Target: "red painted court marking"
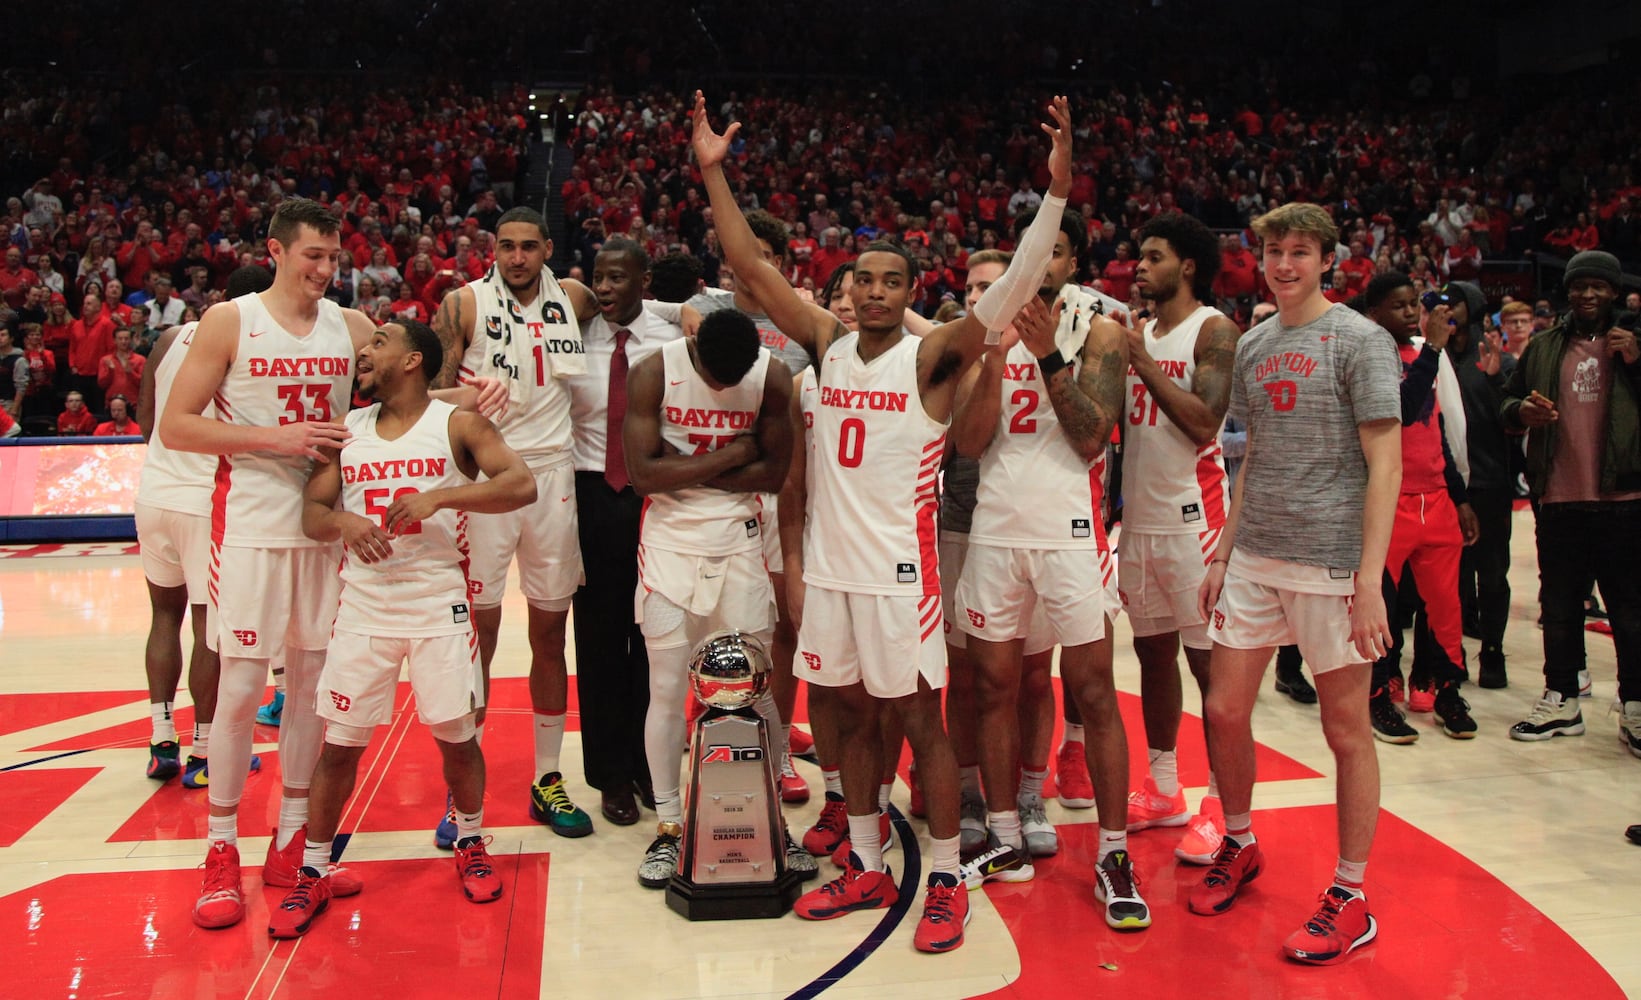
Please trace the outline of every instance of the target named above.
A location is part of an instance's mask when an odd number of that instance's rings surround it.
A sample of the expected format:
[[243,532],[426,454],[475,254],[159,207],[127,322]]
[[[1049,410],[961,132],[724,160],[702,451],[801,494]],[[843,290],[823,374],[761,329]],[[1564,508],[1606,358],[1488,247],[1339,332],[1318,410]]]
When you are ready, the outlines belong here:
[[1477,864],[1389,813],[1381,813],[1367,880],[1373,915],[1379,920],[1379,939],[1335,967],[1315,969],[1283,959],[1280,946],[1316,909],[1317,895],[1330,883],[1334,862],[1335,812],[1329,805],[1255,811],[1254,826],[1264,857],[1264,870],[1230,912],[1206,918],[1188,912],[1186,898],[1205,870],[1177,863],[1171,853],[1179,831],[1160,830],[1131,835],[1130,846],[1154,920],[1150,930],[1123,935],[1107,928],[1091,887],[1098,838],[1092,825],[1060,826],[1060,855],[1038,862],[1032,883],[992,885],[985,890],[1011,932],[1021,956],[1022,976],[992,997],[1174,996],[1363,998],[1412,997],[1511,997],[1533,992],[1527,984],[1544,982],[1544,956],[1554,955],[1556,993],[1591,1000],[1624,997],[1613,978],[1559,927]]
[[10,847],[59,807],[99,772],[101,768],[56,768],[48,770],[27,769],[0,773],[0,796],[8,805],[0,812],[0,848]]
[[[0,695],[0,735],[6,735],[131,703],[141,702],[146,705],[147,694],[142,690],[62,693],[10,694]],[[79,749],[98,744],[87,743],[83,745],[64,746],[60,749]],[[148,732],[146,728],[142,731],[144,743]],[[146,715],[142,721],[147,724]]]
[[391,997],[395,1000],[448,1000],[455,993],[463,997],[534,996],[539,992],[549,861],[545,853],[494,857],[507,889],[500,901],[480,906],[464,899],[449,858],[353,863],[367,884],[360,896],[334,901],[303,939],[275,944],[266,933],[269,909],[277,905],[284,890],[263,888],[255,872],[261,859],[246,859],[247,917],[236,926],[212,932],[195,928],[189,915],[200,884],[197,870],[63,876],[0,898],[0,931],[8,942],[7,996],[162,996],[184,1000],[231,997],[298,998],[325,996]]

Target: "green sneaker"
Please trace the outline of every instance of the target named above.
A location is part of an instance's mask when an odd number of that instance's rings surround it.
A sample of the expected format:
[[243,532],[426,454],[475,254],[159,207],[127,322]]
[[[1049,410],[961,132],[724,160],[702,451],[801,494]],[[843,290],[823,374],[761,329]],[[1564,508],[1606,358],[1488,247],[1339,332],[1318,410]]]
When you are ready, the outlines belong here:
[[150,759],[146,771],[147,777],[158,780],[164,781],[180,773],[182,769],[177,742],[169,740],[150,745]]
[[535,820],[547,824],[552,831],[561,836],[572,838],[585,837],[593,832],[593,826],[589,815],[570,800],[559,772],[550,772],[543,775],[538,782],[532,785],[530,813]]

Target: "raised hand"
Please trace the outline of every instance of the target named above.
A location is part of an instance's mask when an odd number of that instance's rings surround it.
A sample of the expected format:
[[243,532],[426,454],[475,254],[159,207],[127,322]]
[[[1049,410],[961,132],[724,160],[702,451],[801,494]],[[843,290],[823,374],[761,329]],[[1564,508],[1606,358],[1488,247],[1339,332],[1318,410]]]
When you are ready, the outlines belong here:
[[1054,124],[1043,123],[1039,126],[1053,141],[1048,163],[1051,175],[1050,193],[1064,198],[1070,191],[1072,164],[1071,150],[1072,124],[1068,99],[1063,95],[1054,97],[1048,109]]
[[708,121],[706,102],[703,92],[697,90],[695,94],[695,105],[692,113],[693,125],[692,144],[698,165],[702,170],[721,165],[728,155],[733,138],[742,126],[739,122],[731,122],[722,135],[714,132]]
[[1018,332],[1019,340],[1035,357],[1043,357],[1056,350],[1056,335],[1064,305],[1064,299],[1055,298],[1052,307],[1045,306],[1041,299],[1033,297],[1020,311],[1011,325]]

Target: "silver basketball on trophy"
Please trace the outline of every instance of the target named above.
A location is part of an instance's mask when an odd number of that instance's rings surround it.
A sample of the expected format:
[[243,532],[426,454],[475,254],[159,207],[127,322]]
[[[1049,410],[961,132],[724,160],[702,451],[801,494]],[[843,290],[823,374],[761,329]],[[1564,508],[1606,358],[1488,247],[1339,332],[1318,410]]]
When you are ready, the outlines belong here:
[[692,693],[701,703],[709,707],[732,711],[751,707],[769,688],[771,665],[768,654],[762,643],[754,636],[736,631],[724,631],[710,636],[697,648],[689,667]]

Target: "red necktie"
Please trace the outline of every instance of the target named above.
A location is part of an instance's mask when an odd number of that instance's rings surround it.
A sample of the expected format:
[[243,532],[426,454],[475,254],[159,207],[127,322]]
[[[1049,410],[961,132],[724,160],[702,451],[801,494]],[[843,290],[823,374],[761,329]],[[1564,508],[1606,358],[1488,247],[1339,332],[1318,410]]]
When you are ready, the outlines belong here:
[[628,360],[624,348],[631,334],[628,329],[618,329],[614,331],[615,349],[610,366],[606,420],[606,442],[605,479],[614,491],[620,492],[630,483],[624,459],[622,428],[627,402]]

